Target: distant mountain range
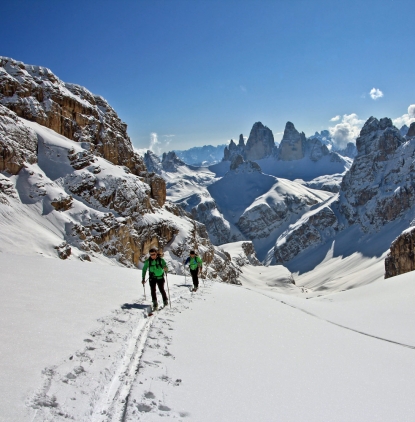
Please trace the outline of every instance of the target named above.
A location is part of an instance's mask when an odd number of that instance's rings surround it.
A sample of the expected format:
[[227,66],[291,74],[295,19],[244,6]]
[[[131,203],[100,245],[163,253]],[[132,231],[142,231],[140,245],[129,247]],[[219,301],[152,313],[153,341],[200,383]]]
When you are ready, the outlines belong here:
[[263,264],[282,264],[293,272],[310,271],[324,260],[360,252],[369,258],[384,259],[391,242],[405,230],[403,240],[395,242],[394,252],[388,259],[388,274],[394,275],[414,265],[414,256],[408,231],[415,225],[415,124],[397,130],[389,118],[367,120],[356,142],[337,152],[327,130],[308,138],[288,121],[280,144],[275,143],[272,131],[260,122],[254,124],[247,140],[241,135],[237,145],[233,140],[227,145],[196,147],[186,151],[169,152],[160,157],[149,151],[142,158],[133,148],[125,125],[106,101],[83,87],[63,82],[48,69],[0,57],[0,251],[99,261],[132,267],[138,266],[152,245],[164,250],[170,268],[177,273],[183,272],[182,259],[193,247],[201,253],[211,276],[223,281],[237,283],[239,270],[220,246],[240,240],[254,247]]
[[200,147],[193,147],[187,150],[174,150],[178,158],[185,163],[190,165],[201,166],[207,166],[218,163],[222,160],[226,144],[218,145],[217,146],[207,145]]

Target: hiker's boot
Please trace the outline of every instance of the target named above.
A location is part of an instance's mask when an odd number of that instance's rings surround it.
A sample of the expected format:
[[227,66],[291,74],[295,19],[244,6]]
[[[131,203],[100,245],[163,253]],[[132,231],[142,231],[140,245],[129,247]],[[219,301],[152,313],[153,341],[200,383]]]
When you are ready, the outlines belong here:
[[158,303],[157,302],[153,302],[153,311],[159,310],[158,309]]
[[168,307],[168,300],[164,300],[163,304],[165,308],[167,305]]

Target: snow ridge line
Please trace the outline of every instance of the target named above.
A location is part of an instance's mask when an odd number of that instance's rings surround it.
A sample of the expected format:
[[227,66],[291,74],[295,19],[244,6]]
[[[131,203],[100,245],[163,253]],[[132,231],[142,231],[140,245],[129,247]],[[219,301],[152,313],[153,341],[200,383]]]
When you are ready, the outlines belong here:
[[275,298],[264,293],[259,292],[250,288],[242,286],[246,289],[262,295],[266,297],[281,303],[282,304],[307,314],[307,315],[311,316],[320,320],[336,326],[359,334],[379,340],[393,344],[403,347],[415,350],[415,346],[399,342],[389,339],[381,337],[360,331],[340,324],[326,319],[312,313],[303,309],[287,303],[281,300]]
[[[158,317],[158,312],[141,320],[130,339],[126,352],[121,363],[113,377],[101,399],[95,406],[91,418],[91,422],[122,422],[125,418],[126,407],[128,404],[128,397],[130,393],[135,376],[137,374],[140,362],[148,337],[151,327],[154,322]],[[170,300],[173,302],[183,297],[183,293]]]

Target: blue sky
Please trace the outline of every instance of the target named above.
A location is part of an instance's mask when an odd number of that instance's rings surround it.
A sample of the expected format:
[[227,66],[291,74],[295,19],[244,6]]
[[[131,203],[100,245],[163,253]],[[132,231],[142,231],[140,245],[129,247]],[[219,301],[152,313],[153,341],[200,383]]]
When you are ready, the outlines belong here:
[[[412,51],[415,2],[403,0],[373,1],[280,0],[234,1],[198,0],[100,1],[16,0],[2,2],[0,7],[2,18],[0,27],[1,55],[25,62],[48,67],[62,80],[79,84],[107,99],[128,126],[128,132],[136,148],[145,148],[156,139],[159,150],[184,149],[207,144],[216,145],[238,138],[241,132],[247,137],[254,122],[260,121],[273,130],[276,142],[280,141],[286,122],[291,121],[307,135],[331,127],[334,135],[338,124],[339,141],[350,140],[369,116],[399,118],[399,125],[411,118],[415,108],[407,110],[415,101],[415,57]],[[373,100],[369,93],[374,87],[381,96]]]

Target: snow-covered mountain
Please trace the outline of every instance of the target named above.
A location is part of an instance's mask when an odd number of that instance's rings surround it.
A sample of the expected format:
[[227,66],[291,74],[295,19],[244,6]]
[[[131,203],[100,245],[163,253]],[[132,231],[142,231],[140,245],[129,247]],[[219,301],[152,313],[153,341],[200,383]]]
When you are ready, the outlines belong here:
[[179,159],[180,159],[187,164],[191,165],[200,166],[207,166],[215,164],[221,161],[223,157],[224,150],[227,144],[217,145],[218,146],[207,145],[200,147],[194,147],[187,150],[174,150]]
[[348,255],[359,251],[370,257],[385,257],[392,240],[404,230],[415,223],[414,194],[415,183],[414,174],[415,137],[408,136],[404,139],[389,118],[378,119],[371,117],[365,124],[357,140],[358,153],[351,168],[344,176],[339,194],[330,201],[308,212],[279,237],[273,251],[276,261],[297,270],[303,271],[307,257],[316,264],[324,259],[327,252],[331,256]]
[[207,264],[205,269],[224,281],[237,282],[238,270],[224,253],[211,244],[205,226],[192,218],[176,205],[166,200],[166,181],[158,175],[147,170],[142,158],[134,152],[124,124],[105,100],[76,85],[64,83],[49,70],[38,66],[31,66],[6,58],[0,58],[0,216],[1,251],[29,255],[37,254],[64,259],[75,259],[134,267],[141,266],[141,260],[152,246],[162,249],[172,271],[176,273],[183,273],[182,261],[190,249],[197,249]]

